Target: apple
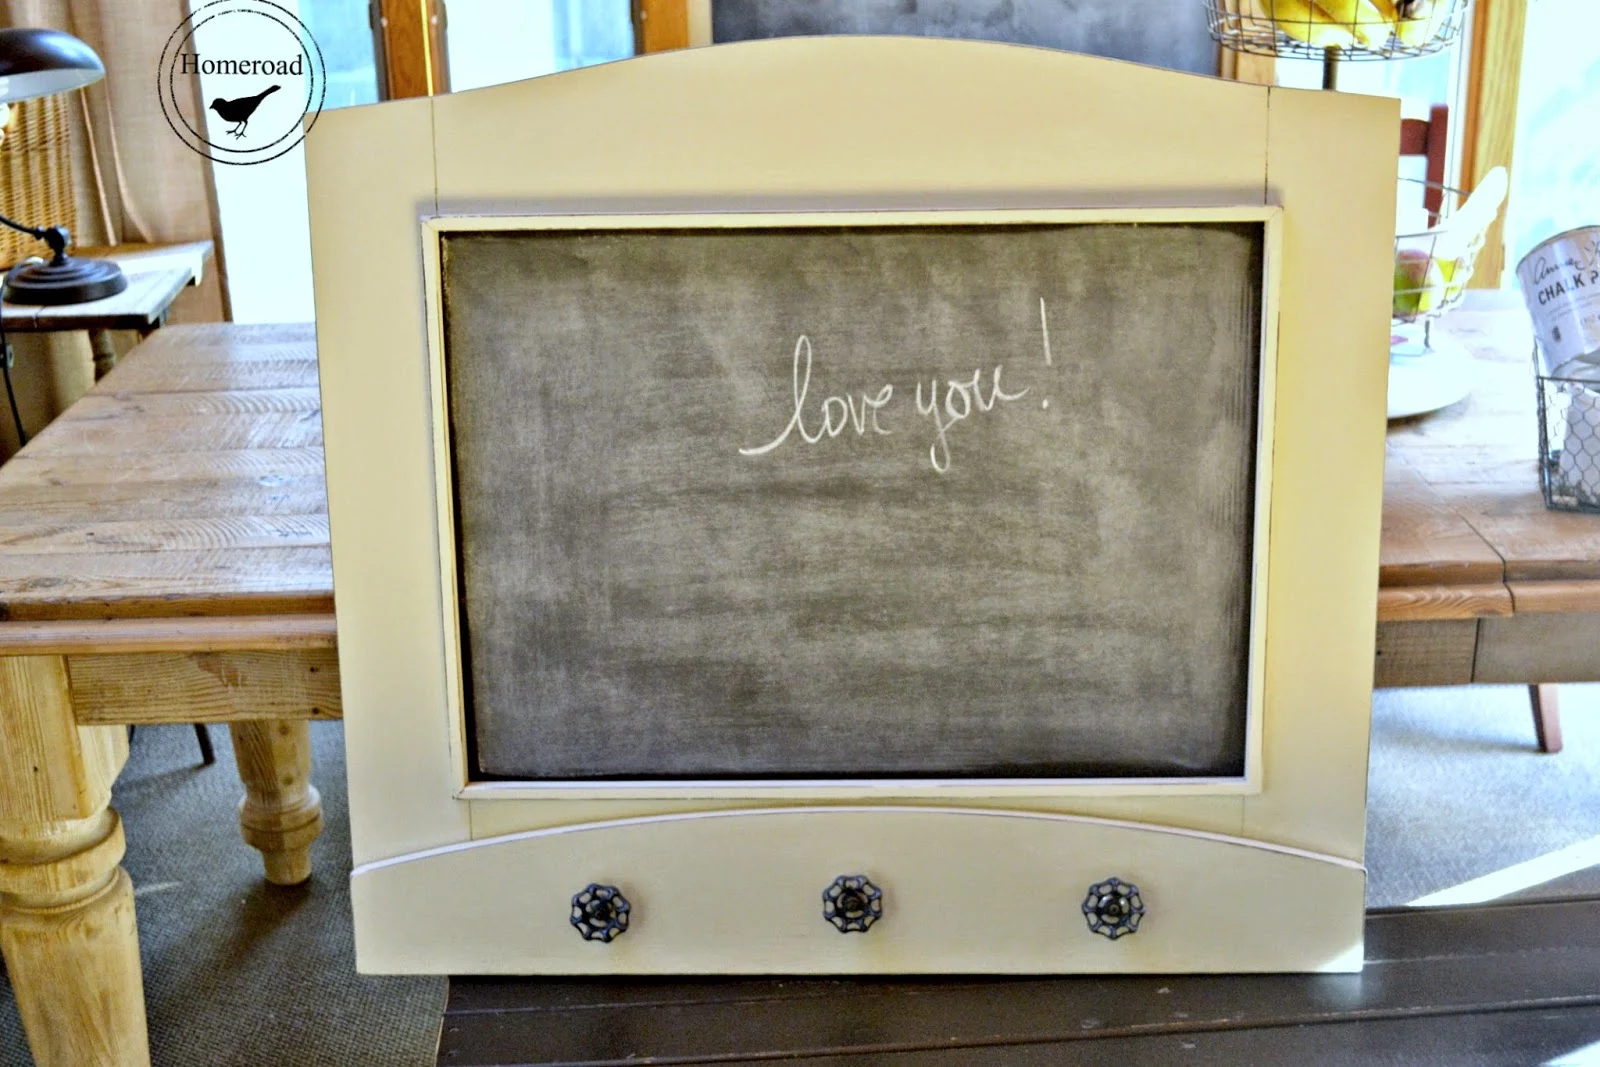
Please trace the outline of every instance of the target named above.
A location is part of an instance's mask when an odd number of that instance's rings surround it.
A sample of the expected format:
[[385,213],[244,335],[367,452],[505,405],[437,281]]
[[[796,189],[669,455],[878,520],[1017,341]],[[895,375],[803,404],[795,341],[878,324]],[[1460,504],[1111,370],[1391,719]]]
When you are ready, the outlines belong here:
[[1416,249],[1401,249],[1396,254],[1394,276],[1394,297],[1393,310],[1396,317],[1410,321],[1433,310],[1443,302],[1447,282],[1455,269],[1455,261],[1449,261],[1449,275],[1445,273],[1443,261],[1436,260],[1430,253]]

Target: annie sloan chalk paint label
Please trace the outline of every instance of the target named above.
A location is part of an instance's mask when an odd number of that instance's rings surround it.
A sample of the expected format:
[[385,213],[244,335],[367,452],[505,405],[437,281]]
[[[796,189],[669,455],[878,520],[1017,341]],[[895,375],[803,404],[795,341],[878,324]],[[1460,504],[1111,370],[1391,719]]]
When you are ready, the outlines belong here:
[[1535,248],[1520,263],[1516,272],[1538,337],[1545,374],[1564,377],[1579,369],[1594,371],[1584,364],[1600,365],[1600,226],[1585,226],[1552,237]]

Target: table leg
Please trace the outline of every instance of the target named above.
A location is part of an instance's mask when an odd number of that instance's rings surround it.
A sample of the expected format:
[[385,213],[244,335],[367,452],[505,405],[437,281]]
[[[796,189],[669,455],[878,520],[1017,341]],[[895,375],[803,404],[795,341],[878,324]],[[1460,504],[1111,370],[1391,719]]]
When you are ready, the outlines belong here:
[[1541,752],[1549,754],[1559,753],[1563,746],[1560,722],[1558,694],[1558,686],[1554,684],[1535,684],[1529,686],[1531,704],[1538,748]]
[[0,658],[0,945],[33,1056],[40,1067],[94,1064],[115,1067],[148,1067],[149,1054],[132,885],[120,862],[126,846],[119,817],[109,807],[110,787],[128,755],[124,726],[78,727],[73,716],[65,664],[60,656]]
[[240,804],[241,832],[246,842],[262,853],[267,881],[281,885],[299,884],[311,876],[310,846],[323,829],[319,792],[309,783],[311,756],[309,725],[305,720],[263,720],[229,724],[238,767],[246,792]]
[[94,377],[96,381],[105,376],[116,364],[118,358],[114,341],[110,330],[97,329],[89,331],[94,367]]

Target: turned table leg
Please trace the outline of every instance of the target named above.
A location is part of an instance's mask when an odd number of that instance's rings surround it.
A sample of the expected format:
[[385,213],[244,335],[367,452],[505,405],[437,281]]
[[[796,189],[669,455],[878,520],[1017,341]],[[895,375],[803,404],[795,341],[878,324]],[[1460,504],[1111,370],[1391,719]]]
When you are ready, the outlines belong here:
[[97,382],[116,366],[117,356],[115,343],[110,330],[97,329],[89,332],[91,349],[93,356],[94,378]]
[[264,720],[232,723],[230,727],[239,773],[246,791],[240,805],[241,832],[246,842],[262,853],[267,881],[283,886],[304,883],[311,875],[310,847],[323,827],[319,793],[309,782],[311,757],[309,725],[305,720]]
[[0,945],[33,1056],[40,1067],[99,1065],[146,1067],[150,1062],[131,881],[119,865],[125,848],[121,821],[109,805],[111,785],[127,756],[124,726],[79,727],[73,718],[65,664],[59,656],[0,658]]

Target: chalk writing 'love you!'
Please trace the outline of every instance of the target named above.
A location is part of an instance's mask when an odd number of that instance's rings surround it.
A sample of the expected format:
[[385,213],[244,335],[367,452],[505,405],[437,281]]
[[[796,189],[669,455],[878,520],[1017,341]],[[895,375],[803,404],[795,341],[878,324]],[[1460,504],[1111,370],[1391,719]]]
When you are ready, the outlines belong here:
[[[852,430],[858,438],[870,434],[887,436],[894,432],[882,424],[882,414],[896,395],[893,384],[885,384],[874,393],[829,395],[807,412],[813,362],[813,346],[809,337],[801,334],[794,345],[792,368],[792,415],[780,434],[762,446],[738,449],[741,455],[754,457],[768,454],[796,438],[803,445],[814,445]],[[983,371],[976,368],[967,379],[917,381],[914,394],[916,414],[932,420],[936,436],[929,448],[929,460],[934,471],[943,475],[951,468],[949,432],[958,423],[974,415],[991,412],[1000,404],[1023,399],[1030,390],[1007,394],[1001,384],[1003,365],[994,365],[986,390]]]

